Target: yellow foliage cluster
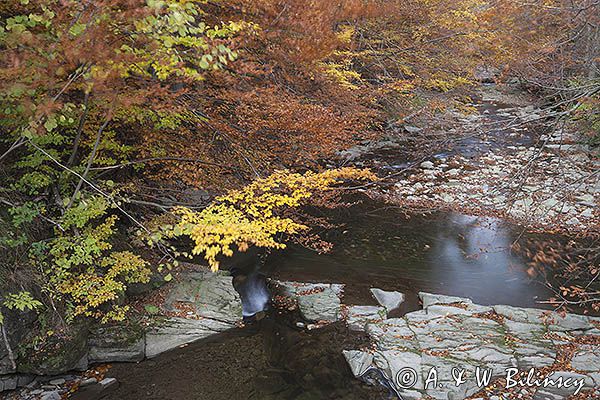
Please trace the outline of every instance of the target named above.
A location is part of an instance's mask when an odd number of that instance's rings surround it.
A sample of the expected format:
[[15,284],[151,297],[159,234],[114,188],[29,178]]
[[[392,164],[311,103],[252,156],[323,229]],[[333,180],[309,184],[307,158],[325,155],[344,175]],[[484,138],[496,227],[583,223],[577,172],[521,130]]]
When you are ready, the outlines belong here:
[[114,302],[125,292],[128,283],[148,283],[151,272],[147,266],[147,262],[140,257],[128,251],[114,252],[100,260],[100,267],[104,274],[99,274],[95,271],[90,271],[74,275],[57,285],[61,294],[70,296],[74,308],[70,314],[71,318],[81,315],[98,319],[104,323],[110,321],[120,321],[124,319],[129,307],[116,304],[111,304],[109,311],[102,311],[100,307]]
[[52,296],[60,300],[66,298],[69,309],[68,319],[73,319],[78,316],[92,317],[105,322],[124,319],[128,307],[117,304],[130,283],[148,283],[151,273],[146,261],[139,256],[129,251],[112,251],[111,237],[116,233],[115,225],[118,218],[114,215],[107,215],[109,205],[105,198],[97,197],[81,203],[81,207],[77,206],[70,209],[65,214],[62,222],[65,227],[74,226],[78,228],[77,234],[68,234],[60,233],[51,241],[49,250],[50,260],[40,259],[45,266],[49,283],[48,289]]
[[266,248],[285,249],[285,244],[277,240],[282,235],[294,235],[308,228],[281,214],[285,210],[302,206],[314,193],[330,190],[344,179],[361,180],[377,180],[376,176],[369,171],[352,168],[340,168],[317,173],[313,172],[295,173],[286,170],[278,171],[266,178],[258,179],[242,189],[231,192],[219,198],[214,204],[199,212],[182,207],[175,210],[179,220],[166,234],[171,237],[188,236],[194,241],[193,254],[202,254],[214,272],[219,268],[218,256],[233,256],[233,244],[241,251],[245,251],[251,245]]

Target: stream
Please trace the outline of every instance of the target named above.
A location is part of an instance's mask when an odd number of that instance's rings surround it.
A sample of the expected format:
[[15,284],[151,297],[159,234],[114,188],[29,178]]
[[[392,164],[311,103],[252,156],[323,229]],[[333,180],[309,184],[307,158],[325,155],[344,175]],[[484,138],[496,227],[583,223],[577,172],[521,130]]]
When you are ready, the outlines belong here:
[[[400,290],[408,296],[398,314],[418,309],[417,292],[422,291],[469,297],[479,304],[501,304],[542,307],[538,302],[551,294],[542,283],[527,274],[527,261],[510,252],[510,244],[519,237],[529,235],[517,227],[496,219],[444,213],[408,217],[395,209],[372,203],[365,203],[338,214],[333,219],[344,219],[345,227],[331,231],[329,238],[337,245],[330,254],[319,255],[304,248],[292,247],[276,257],[272,257],[260,271],[247,277],[242,292],[246,311],[256,307],[264,297],[263,275],[283,280],[345,283],[345,304],[377,304],[368,292],[371,287]],[[342,322],[311,331],[297,327],[298,315],[271,310],[262,320],[167,353],[138,364],[114,364],[108,375],[119,379],[120,387],[107,395],[106,399],[171,399],[175,400],[224,399],[384,399],[389,396],[385,389],[369,386],[353,378],[341,353],[343,349],[362,347],[368,342],[364,334],[349,331]],[[78,395],[79,400],[94,398]]]
[[[528,239],[543,240],[546,236],[533,236],[520,227],[495,218],[439,212],[409,216],[402,210],[364,198],[352,207],[336,211],[329,217],[339,227],[326,234],[326,239],[335,245],[330,254],[319,254],[295,245],[269,258],[261,268],[243,271],[243,278],[233,282],[242,294],[245,317],[259,311],[267,300],[264,277],[302,282],[345,283],[344,304],[376,304],[368,290],[373,287],[404,292],[408,298],[396,315],[419,309],[417,294],[421,291],[466,297],[481,305],[504,304],[515,306],[545,308],[540,302],[551,296],[551,291],[529,271],[528,260],[510,251],[514,240]],[[380,399],[389,397],[385,389],[367,386],[353,377],[341,353],[345,348],[357,348],[368,343],[365,334],[347,331],[343,323],[335,323],[320,329],[308,331],[297,326],[298,315],[271,310],[261,320],[136,364],[114,364],[107,375],[118,378],[120,386],[106,395],[106,399],[175,399],[179,400],[260,399]],[[535,140],[529,132],[514,136],[492,127],[487,135],[462,139],[453,150],[470,158],[509,143],[528,144]],[[492,124],[502,120],[499,104],[485,103],[479,105],[480,115],[486,115]],[[387,162],[391,169],[407,160],[395,159]],[[74,397],[81,400],[94,398],[83,394]]]

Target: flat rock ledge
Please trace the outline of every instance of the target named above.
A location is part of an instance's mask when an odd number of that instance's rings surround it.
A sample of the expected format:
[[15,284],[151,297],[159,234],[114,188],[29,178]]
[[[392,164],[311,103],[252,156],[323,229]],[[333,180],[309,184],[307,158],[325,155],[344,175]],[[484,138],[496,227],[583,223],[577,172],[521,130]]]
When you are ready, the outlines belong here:
[[330,323],[342,319],[342,309],[341,300],[343,296],[344,285],[340,284],[316,283],[308,283],[285,281],[269,280],[269,284],[275,304],[282,308],[286,308],[290,310],[298,309],[302,318],[309,322],[320,323]]
[[[384,384],[401,399],[438,399],[442,400],[497,398],[525,398],[537,400],[554,400],[565,399],[574,394],[580,382],[580,392],[587,398],[600,395],[600,318],[571,314],[561,314],[544,310],[506,306],[485,306],[474,304],[470,299],[424,293],[419,293],[424,309],[409,313],[401,318],[382,319],[367,324],[366,329],[373,346],[367,350],[347,350],[344,355],[354,375],[366,382]],[[562,379],[565,384],[561,387],[554,385],[542,386],[519,384],[507,389],[507,371],[516,371],[515,380],[524,379],[531,368],[540,373],[540,378]],[[489,385],[477,383],[477,367],[479,372],[488,371],[491,378]],[[457,386],[454,377],[463,372],[464,382]]]

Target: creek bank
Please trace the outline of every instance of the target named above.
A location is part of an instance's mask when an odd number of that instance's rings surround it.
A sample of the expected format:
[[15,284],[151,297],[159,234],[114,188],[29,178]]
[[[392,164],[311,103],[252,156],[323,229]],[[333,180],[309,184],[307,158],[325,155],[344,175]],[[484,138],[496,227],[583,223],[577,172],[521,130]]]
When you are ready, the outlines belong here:
[[556,228],[569,232],[582,232],[597,231],[600,224],[600,173],[600,162],[594,159],[589,149],[582,145],[572,144],[574,139],[553,135],[547,138],[546,143],[540,147],[510,146],[498,153],[490,152],[474,161],[461,156],[444,157],[422,162],[414,172],[396,182],[393,189],[382,195],[388,202],[409,207],[420,207],[457,210],[472,214],[499,217],[517,222],[527,227]]
[[[10,368],[3,356],[0,378],[0,391],[25,388],[12,395],[13,399],[25,399],[52,398],[54,392],[61,396],[86,381],[87,373],[62,375],[70,371],[86,371],[89,365],[116,362],[137,362],[155,357],[165,352],[217,334],[236,327],[242,323],[242,305],[240,297],[232,285],[232,277],[224,273],[213,273],[202,269],[182,274],[177,281],[167,287],[164,302],[159,309],[159,314],[153,316],[152,320],[139,324],[121,324],[89,327],[85,325],[73,327],[71,334],[50,346],[52,352],[37,352],[28,358],[20,357],[16,360],[17,368]],[[103,390],[113,386],[114,382],[95,379],[88,389],[94,391]],[[16,334],[22,330],[15,329]],[[54,379],[54,384],[48,385]]]
[[[585,391],[600,384],[600,319],[572,314],[563,315],[549,311],[498,305],[490,306],[477,305],[467,298],[420,293],[423,309],[395,318],[388,318],[388,308],[404,297],[401,292],[387,292],[373,288],[373,305],[345,305],[343,284],[290,282],[269,279],[275,313],[284,313],[286,322],[277,322],[269,317],[258,322],[256,326],[269,326],[270,335],[260,339],[266,349],[256,357],[284,362],[285,368],[293,368],[295,376],[303,376],[302,385],[307,390],[315,378],[312,374],[327,369],[343,388],[343,374],[353,375],[368,384],[376,384],[371,395],[388,390],[401,394],[404,399],[420,399],[424,394],[436,399],[488,398],[505,394],[500,387],[488,393],[477,393],[480,389],[470,381],[457,388],[452,385],[452,368],[465,368],[468,377],[477,366],[491,369],[495,379],[511,366],[523,370],[534,367],[548,373],[553,371],[560,376],[583,379]],[[202,349],[227,345],[199,340],[225,335],[241,335],[239,340],[261,347],[254,336],[244,336],[242,329],[205,332],[195,332],[202,320],[234,327],[231,311],[241,319],[241,305],[235,306],[239,300],[238,294],[230,291],[231,276],[193,273],[174,285],[165,297],[164,308],[173,310],[163,317],[178,324],[165,324],[124,338],[109,331],[93,332],[91,337],[101,334],[121,338],[112,342],[89,340],[112,357],[134,362],[140,358],[139,338],[143,337],[147,346],[149,332],[163,331],[165,343],[180,357],[191,352],[205,358]],[[13,394],[12,399],[52,399],[54,391],[59,395],[79,389],[75,398],[94,399],[106,395],[110,398],[119,398],[119,393],[132,393],[133,388],[121,388],[113,378],[102,375],[95,377],[89,370],[86,374],[49,379],[37,379],[27,388]],[[249,379],[258,379],[252,387],[269,398],[277,399],[277,392],[294,390],[277,375],[277,383],[272,372],[253,363]],[[366,337],[360,341],[337,349],[335,354],[326,346],[327,357],[316,349],[318,337],[331,330],[333,341],[339,334],[340,325],[347,331],[362,332]],[[416,386],[410,390],[404,390],[396,384],[395,377],[406,366],[418,371]],[[426,390],[421,386],[432,367],[436,367],[442,388]],[[566,393],[547,388],[535,392],[535,400],[563,398]],[[164,354],[145,361],[139,368],[153,368],[155,361],[170,357]],[[219,303],[201,297],[201,293],[217,293],[225,298]],[[336,364],[335,368],[325,363],[340,357],[348,364],[348,370]],[[206,344],[194,351],[175,348],[189,346],[198,341]],[[181,395],[187,398],[208,389],[204,387],[187,391]],[[277,354],[265,355],[278,346],[285,346]],[[324,364],[315,369],[316,357],[326,357],[319,361]],[[219,320],[199,316],[200,313],[208,313]],[[156,373],[166,366],[158,362]],[[236,390],[242,390],[245,385],[235,384]],[[214,310],[227,310],[226,314],[220,315]],[[290,361],[302,355],[302,361]],[[529,388],[527,394],[534,395],[534,390]]]

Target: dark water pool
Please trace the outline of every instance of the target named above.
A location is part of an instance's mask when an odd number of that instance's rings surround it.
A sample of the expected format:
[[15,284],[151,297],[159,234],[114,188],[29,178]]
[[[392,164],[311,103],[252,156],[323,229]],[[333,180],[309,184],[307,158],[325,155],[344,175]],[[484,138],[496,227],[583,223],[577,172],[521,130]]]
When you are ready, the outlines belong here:
[[517,306],[541,306],[538,302],[552,296],[548,288],[528,272],[527,260],[512,252],[511,245],[515,240],[525,238],[528,234],[518,227],[494,218],[442,213],[407,217],[400,211],[385,207],[375,207],[358,210],[351,210],[336,217],[346,222],[343,228],[333,231],[327,238],[336,245],[330,254],[319,255],[307,249],[295,247],[267,264],[266,273],[280,279],[337,282],[346,284],[346,300],[350,303],[362,304],[370,300],[369,288],[374,287],[405,292],[416,304],[416,294],[421,291],[468,297],[481,304],[507,304]]

